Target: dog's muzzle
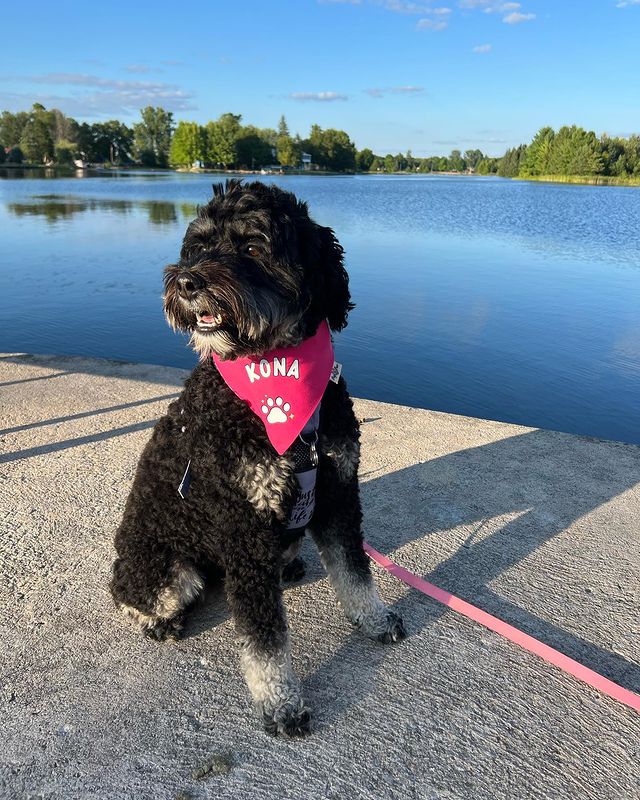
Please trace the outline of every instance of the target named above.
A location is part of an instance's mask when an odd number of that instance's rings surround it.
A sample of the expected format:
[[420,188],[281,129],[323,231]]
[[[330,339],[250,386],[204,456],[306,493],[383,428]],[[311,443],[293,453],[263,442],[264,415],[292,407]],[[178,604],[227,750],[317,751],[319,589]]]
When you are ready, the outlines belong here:
[[197,274],[185,271],[179,274],[175,280],[177,294],[182,300],[192,301],[196,300],[199,292],[205,288],[206,284],[204,280]]

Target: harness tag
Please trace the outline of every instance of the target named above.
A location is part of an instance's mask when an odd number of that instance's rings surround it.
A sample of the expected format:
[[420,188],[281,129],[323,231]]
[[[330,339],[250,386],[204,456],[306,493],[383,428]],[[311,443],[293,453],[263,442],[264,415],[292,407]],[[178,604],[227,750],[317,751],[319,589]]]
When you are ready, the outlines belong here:
[[333,366],[330,377],[331,381],[337,384],[340,378],[342,369],[342,364],[334,360]]
[[190,489],[191,477],[191,460],[189,460],[183,476],[181,481],[177,489],[178,493],[184,500]]

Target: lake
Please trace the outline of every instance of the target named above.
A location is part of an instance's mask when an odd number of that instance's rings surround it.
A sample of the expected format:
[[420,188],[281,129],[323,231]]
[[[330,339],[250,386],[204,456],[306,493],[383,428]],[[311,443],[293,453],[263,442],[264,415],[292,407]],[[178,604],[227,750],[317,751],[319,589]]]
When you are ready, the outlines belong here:
[[[336,338],[336,352],[352,395],[640,444],[640,189],[531,183],[495,178],[444,176],[261,176],[264,181],[277,183],[307,201],[315,221],[333,228],[344,247],[356,308],[345,331]],[[90,173],[83,177],[48,177],[33,171],[0,171],[0,352],[77,354],[190,368],[197,362],[184,337],[172,333],[161,314],[162,268],[176,259],[186,224],[209,198],[215,175],[134,172]]]

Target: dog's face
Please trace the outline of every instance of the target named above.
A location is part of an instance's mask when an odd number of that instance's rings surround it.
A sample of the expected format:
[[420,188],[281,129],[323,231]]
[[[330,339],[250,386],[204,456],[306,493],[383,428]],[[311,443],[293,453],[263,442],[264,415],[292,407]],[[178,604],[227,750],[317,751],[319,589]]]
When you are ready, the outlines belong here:
[[276,186],[255,182],[246,184],[229,179],[225,185],[214,185],[214,196],[189,225],[183,241],[179,262],[165,269],[164,311],[172,328],[191,333],[191,345],[204,358],[215,353],[224,359],[259,354],[276,347],[296,344],[314,333],[322,319],[326,318],[332,330],[341,330],[347,323],[347,316],[351,308],[347,274],[343,266],[343,251],[330,229],[319,226],[310,219],[306,204]]

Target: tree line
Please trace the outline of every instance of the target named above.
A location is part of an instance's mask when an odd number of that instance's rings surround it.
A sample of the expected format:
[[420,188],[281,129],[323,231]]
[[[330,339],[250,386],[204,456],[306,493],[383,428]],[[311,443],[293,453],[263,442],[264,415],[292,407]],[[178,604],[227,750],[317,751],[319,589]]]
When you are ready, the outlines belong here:
[[634,134],[627,137],[612,137],[605,133],[599,137],[592,131],[587,131],[577,126],[563,126],[557,132],[551,127],[542,127],[530,142],[508,150],[499,162],[497,174],[506,177],[529,177],[558,176],[592,177],[603,176],[625,179],[640,178],[640,136]]
[[378,155],[368,148],[359,151],[345,131],[312,125],[307,138],[291,134],[285,117],[281,116],[276,129],[244,125],[240,114],[225,113],[204,125],[187,121],[174,121],[172,113],[160,107],[147,107],[141,110],[139,121],[129,126],[117,120],[95,123],[80,123],[57,109],[47,110],[42,104],[34,104],[30,111],[13,113],[4,110],[0,115],[0,162],[70,166],[77,161],[90,164],[139,165],[147,167],[203,167],[229,169],[256,169],[271,166],[293,169],[301,167],[303,154],[309,156],[314,169],[338,172],[401,172],[476,171],[486,175],[497,171],[497,160],[485,156],[480,150],[454,151],[447,157],[415,158],[411,153]]
[[562,127],[556,133],[552,127],[542,127],[530,143],[509,149],[499,158],[487,156],[480,149],[452,150],[449,156],[413,157],[412,152],[380,155],[367,148],[358,150],[345,131],[312,125],[307,138],[291,134],[284,115],[274,129],[242,124],[242,115],[226,113],[204,125],[187,121],[174,121],[172,113],[160,107],[147,107],[141,110],[139,121],[129,126],[117,120],[95,123],[80,123],[57,109],[47,110],[42,104],[34,104],[30,111],[13,113],[4,110],[0,115],[0,162],[57,165],[72,165],[78,160],[89,164],[140,165],[147,167],[191,167],[195,165],[211,168],[256,170],[270,165],[292,170],[301,167],[303,154],[309,156],[314,169],[338,172],[430,173],[437,172],[496,174],[506,177],[567,176],[611,176],[615,178],[640,178],[640,136],[618,137],[600,136],[576,126]]

